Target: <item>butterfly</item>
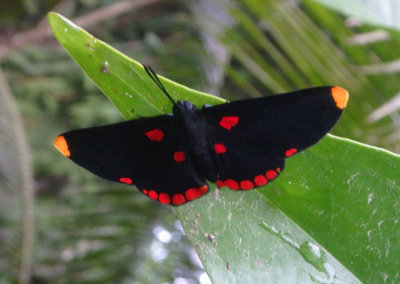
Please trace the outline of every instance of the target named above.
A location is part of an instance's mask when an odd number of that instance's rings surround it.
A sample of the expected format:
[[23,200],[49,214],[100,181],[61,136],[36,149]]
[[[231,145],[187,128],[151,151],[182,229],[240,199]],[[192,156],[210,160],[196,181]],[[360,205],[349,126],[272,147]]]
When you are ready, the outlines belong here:
[[162,84],[155,72],[149,67],[143,66],[146,72],[173,104],[173,114],[162,115],[137,119],[109,125],[70,131],[59,135],[55,140],[54,145],[62,154],[84,168],[101,177],[112,181],[136,186],[145,195],[164,204],[180,205],[200,197],[208,192],[209,188],[206,181],[216,183],[218,188],[225,187],[235,190],[248,190],[265,185],[276,178],[284,169],[285,159],[315,144],[335,125],[346,106],[349,96],[347,91],[339,87],[317,87],[273,96],[236,101],[215,106],[205,106],[200,109],[188,101],[179,100],[175,102]]

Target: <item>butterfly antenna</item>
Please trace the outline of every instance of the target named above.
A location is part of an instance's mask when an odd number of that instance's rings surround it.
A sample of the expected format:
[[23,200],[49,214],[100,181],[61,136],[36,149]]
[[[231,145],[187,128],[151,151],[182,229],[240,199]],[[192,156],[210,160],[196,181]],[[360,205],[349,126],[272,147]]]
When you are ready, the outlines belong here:
[[175,102],[169,94],[166,89],[161,82],[157,75],[152,69],[150,66],[147,66],[143,65],[144,68],[146,72],[150,77],[162,91],[171,101],[175,106]]

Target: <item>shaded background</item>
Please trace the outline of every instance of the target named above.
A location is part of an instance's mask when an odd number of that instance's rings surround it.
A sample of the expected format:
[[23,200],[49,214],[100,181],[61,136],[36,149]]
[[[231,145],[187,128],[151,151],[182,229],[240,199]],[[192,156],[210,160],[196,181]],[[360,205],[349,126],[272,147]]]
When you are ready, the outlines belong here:
[[143,63],[151,65],[158,73],[188,86],[233,100],[266,95],[319,85],[339,85],[349,90],[351,97],[348,108],[333,133],[398,152],[400,148],[399,114],[395,110],[400,106],[398,64],[400,36],[396,31],[369,26],[354,18],[342,16],[312,1],[245,0],[157,1],[66,0],[54,1],[25,0],[0,4],[0,283],[186,283],[208,283],[207,278],[172,209],[149,200],[131,188],[106,182],[86,172],[62,157],[52,146],[54,137],[66,130],[122,121],[121,116],[53,38],[44,17],[49,10],[57,11],[124,53]]

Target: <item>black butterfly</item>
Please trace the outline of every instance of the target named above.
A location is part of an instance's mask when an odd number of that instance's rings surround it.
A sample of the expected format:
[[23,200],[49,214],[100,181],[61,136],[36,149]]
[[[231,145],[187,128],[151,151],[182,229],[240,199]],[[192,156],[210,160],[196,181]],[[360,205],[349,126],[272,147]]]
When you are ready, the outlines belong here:
[[166,204],[179,205],[208,193],[208,186],[206,180],[217,183],[218,188],[225,186],[235,190],[247,190],[264,185],[276,178],[284,168],[285,159],[311,146],[321,139],[336,123],[346,105],[348,98],[347,91],[339,87],[319,87],[263,98],[243,100],[200,109],[187,101],[174,102],[154,72],[148,67],[144,67],[148,74],[173,103],[173,115],[163,115],[133,120],[115,124],[66,132],[55,139],[56,148],[79,165],[101,177],[113,181],[133,185],[150,198]]

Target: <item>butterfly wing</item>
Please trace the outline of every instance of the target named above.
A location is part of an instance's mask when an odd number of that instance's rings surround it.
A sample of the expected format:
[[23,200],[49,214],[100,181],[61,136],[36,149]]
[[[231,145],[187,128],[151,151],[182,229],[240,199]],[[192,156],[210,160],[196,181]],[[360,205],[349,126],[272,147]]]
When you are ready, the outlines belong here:
[[62,153],[79,165],[99,176],[112,181],[135,185],[139,188],[139,190],[153,199],[163,203],[177,205],[199,197],[207,192],[208,188],[204,179],[199,176],[192,166],[187,152],[180,136],[181,131],[177,128],[176,117],[164,115],[155,117],[139,119],[105,126],[76,130],[64,133],[56,138],[55,145]]
[[318,87],[280,95],[234,102],[203,109],[202,112],[207,123],[210,142],[213,146],[218,170],[218,176],[217,183],[218,187],[227,186],[232,189],[241,189],[245,190],[260,186],[275,178],[284,167],[284,163],[286,158],[307,148],[319,141],[336,123],[347,103],[348,92],[338,87]]

